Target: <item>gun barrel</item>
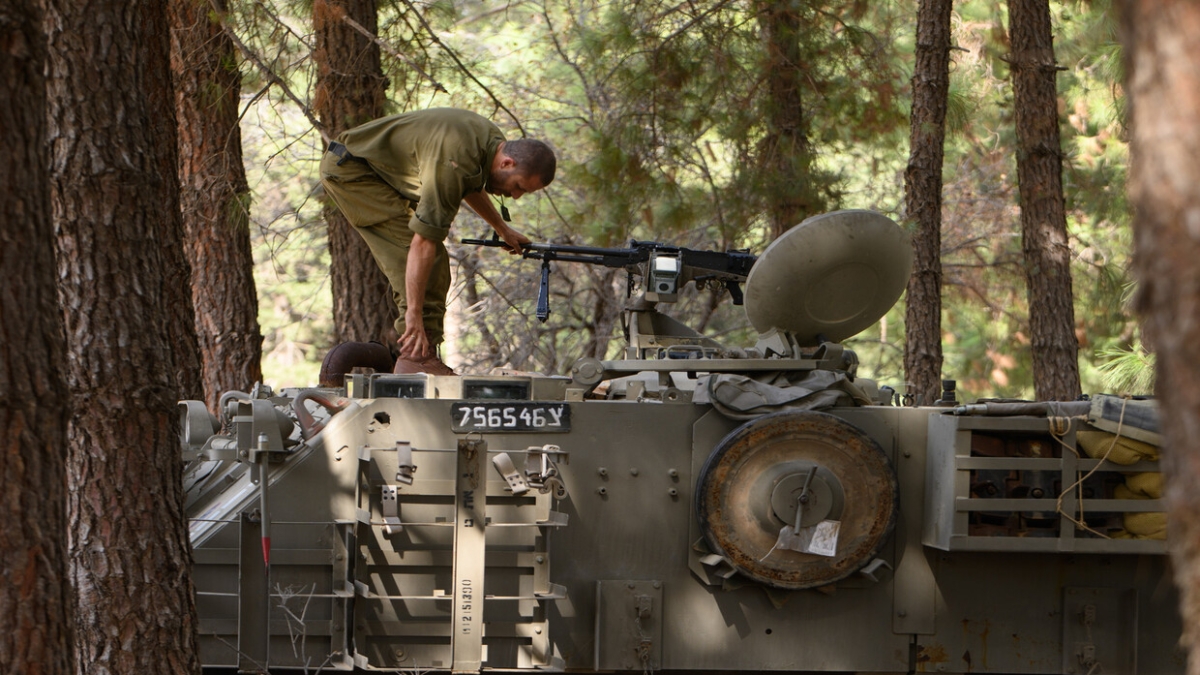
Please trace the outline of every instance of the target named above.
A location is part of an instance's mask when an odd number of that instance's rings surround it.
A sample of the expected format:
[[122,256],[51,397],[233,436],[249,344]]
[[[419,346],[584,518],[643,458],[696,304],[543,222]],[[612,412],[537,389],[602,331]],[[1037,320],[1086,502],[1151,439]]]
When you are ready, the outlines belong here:
[[[522,251],[523,257],[540,260],[547,259],[566,262],[576,262],[622,268],[640,264],[649,260],[653,252],[678,255],[684,265],[718,274],[726,278],[730,276],[746,278],[757,257],[745,252],[727,252],[703,251],[667,246],[653,242],[634,242],[634,248],[606,248],[583,246],[534,243],[526,244]],[[498,239],[475,239],[463,238],[460,243],[491,247],[505,247],[504,242]]]
[[[689,249],[663,245],[656,242],[633,242],[631,247],[622,249],[536,243],[525,244],[521,252],[523,258],[543,261],[542,289],[544,298],[548,273],[546,264],[552,261],[585,263],[626,270],[632,275],[647,275],[665,273],[673,280],[660,279],[656,282],[660,287],[673,288],[693,280],[700,284],[711,281],[720,283],[729,290],[735,304],[741,304],[743,295],[738,284],[746,280],[757,257],[745,251],[720,252]],[[497,236],[490,239],[461,239],[464,244],[492,247],[507,247]],[[674,290],[666,291],[659,289],[655,293],[663,293],[664,301],[675,302]],[[545,320],[549,308],[539,303],[539,318]],[[658,263],[647,265],[654,258],[666,258],[661,268]]]
[[[525,244],[521,255],[528,259],[583,263],[618,268],[627,268],[647,261],[650,256],[650,250],[641,248],[622,249],[536,243]],[[460,241],[464,244],[492,247],[505,247],[504,242],[498,239],[469,239],[465,238]]]

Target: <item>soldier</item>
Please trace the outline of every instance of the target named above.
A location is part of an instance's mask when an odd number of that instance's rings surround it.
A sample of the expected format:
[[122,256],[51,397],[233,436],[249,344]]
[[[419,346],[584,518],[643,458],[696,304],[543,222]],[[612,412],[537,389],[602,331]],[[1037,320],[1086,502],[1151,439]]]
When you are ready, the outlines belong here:
[[461,203],[465,203],[491,226],[513,254],[531,241],[507,225],[484,192],[515,199],[543,188],[553,180],[557,158],[547,144],[531,139],[506,140],[499,128],[484,117],[468,111],[446,108],[437,108],[385,117],[343,132],[324,155],[320,166],[323,188],[368,245],[377,264],[389,280],[399,312],[395,325],[399,336],[400,354],[393,371],[399,373],[455,374],[440,359],[436,349],[443,339],[443,326],[450,275],[448,254],[443,243]]

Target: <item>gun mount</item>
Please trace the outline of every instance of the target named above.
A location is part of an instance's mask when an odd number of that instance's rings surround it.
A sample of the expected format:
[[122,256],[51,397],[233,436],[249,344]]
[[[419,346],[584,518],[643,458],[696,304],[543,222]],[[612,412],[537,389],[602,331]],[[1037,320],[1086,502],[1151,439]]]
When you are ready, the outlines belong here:
[[[677,302],[679,290],[689,283],[729,291],[735,305],[744,303],[740,284],[745,282],[757,257],[743,251],[726,252],[702,251],[669,246],[655,242],[635,242],[624,249],[532,243],[522,251],[522,257],[542,261],[536,316],[543,323],[550,316],[549,283],[552,262],[584,263],[626,270],[628,277],[624,327],[628,345],[627,358],[642,359],[653,353],[666,357],[661,350],[675,348],[718,350],[719,345],[683,324],[659,312],[655,304]],[[488,239],[462,239],[463,244],[486,246],[504,246],[498,238]],[[634,297],[635,279],[639,280],[638,293]]]
[[[274,393],[265,388],[224,396],[219,421],[195,401],[184,404],[187,505],[195,554],[202,662],[207,669],[477,673],[484,670],[721,672],[738,670],[796,672],[1183,673],[1178,599],[1168,583],[1154,403],[1105,396],[1090,402],[957,405],[950,385],[941,406],[901,405],[889,388],[856,376],[856,358],[838,342],[871,324],[898,298],[908,274],[907,238],[897,225],[878,214],[843,212],[810,219],[757,257],[636,244],[629,249],[530,250],[526,257],[628,268],[650,288],[630,297],[630,334],[639,346],[621,360],[578,362],[569,376],[347,374],[341,386]],[[747,314],[761,335],[754,348],[728,348],[657,322],[652,306],[696,281],[744,285]]]
[[[533,243],[521,251],[524,258],[542,261],[537,310],[539,320],[545,321],[550,315],[548,283],[552,262],[582,263],[626,270],[629,278],[624,321],[628,359],[761,354],[801,359],[826,343],[837,343],[862,331],[886,313],[902,294],[913,262],[908,235],[884,215],[862,210],[833,212],[808,219],[772,243],[760,259],[745,251],[701,251],[633,240],[629,248],[620,249]],[[727,289],[735,305],[746,304],[747,315],[764,339],[757,350],[724,350],[719,344],[657,310],[656,303],[676,303],[679,291],[689,283],[716,291]],[[463,244],[503,247],[503,241],[493,239],[462,239]],[[744,296],[740,284],[747,284]]]

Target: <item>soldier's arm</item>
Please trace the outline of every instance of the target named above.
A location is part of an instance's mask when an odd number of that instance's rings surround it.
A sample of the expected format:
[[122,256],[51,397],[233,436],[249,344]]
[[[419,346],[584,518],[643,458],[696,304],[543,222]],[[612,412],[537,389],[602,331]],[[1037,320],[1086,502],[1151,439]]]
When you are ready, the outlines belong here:
[[400,353],[403,358],[423,358],[431,352],[423,321],[424,298],[428,281],[437,252],[437,241],[425,237],[415,232],[407,256],[405,275],[405,290],[407,305],[405,316],[405,332],[399,339]]
[[483,191],[467,193],[462,200],[492,227],[500,238],[507,244],[510,253],[519,253],[524,245],[530,243],[530,239],[513,229],[504,221],[496,210],[490,198]]

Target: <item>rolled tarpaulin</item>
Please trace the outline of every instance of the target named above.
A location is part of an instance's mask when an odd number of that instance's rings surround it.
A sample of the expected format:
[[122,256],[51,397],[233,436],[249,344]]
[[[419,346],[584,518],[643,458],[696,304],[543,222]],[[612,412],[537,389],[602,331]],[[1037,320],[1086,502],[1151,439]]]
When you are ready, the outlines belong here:
[[1111,433],[1103,431],[1081,430],[1076,433],[1076,441],[1078,445],[1090,457],[1097,459],[1104,458],[1116,464],[1123,465],[1130,465],[1142,460],[1151,461],[1159,459],[1159,449],[1153,445],[1125,437],[1118,437]]
[[983,401],[977,403],[958,407],[953,410],[955,415],[1012,416],[1063,417],[1073,417],[1086,415],[1092,407],[1091,401],[1073,401],[1069,402],[1051,401],[1036,402],[1032,401]]

